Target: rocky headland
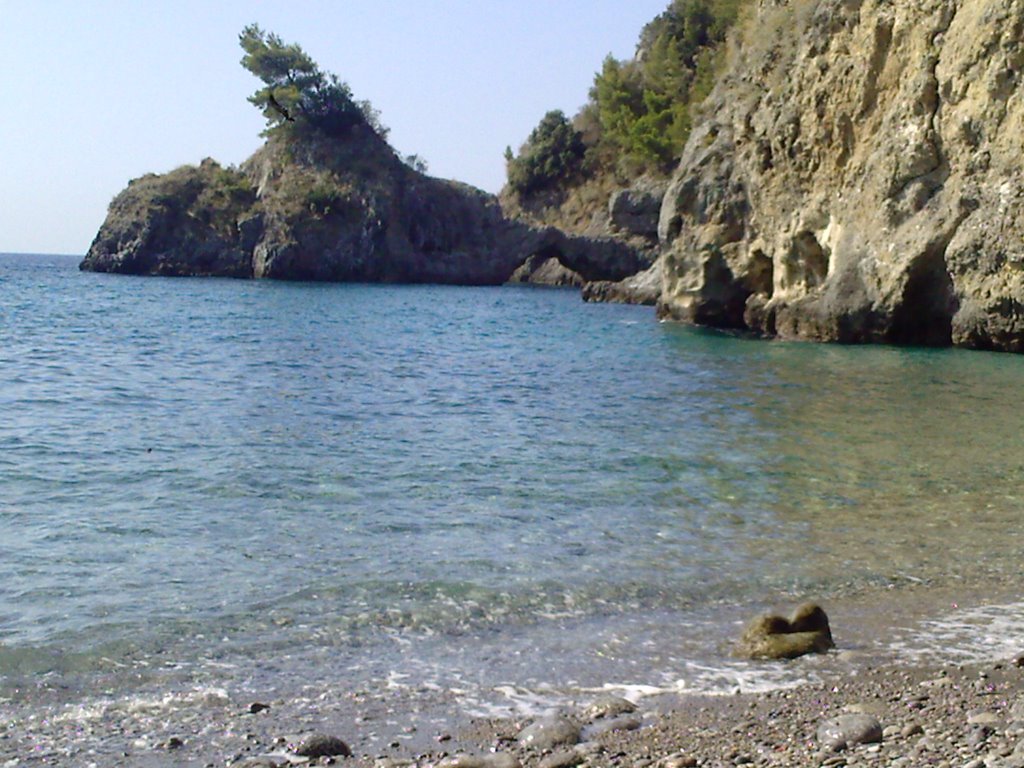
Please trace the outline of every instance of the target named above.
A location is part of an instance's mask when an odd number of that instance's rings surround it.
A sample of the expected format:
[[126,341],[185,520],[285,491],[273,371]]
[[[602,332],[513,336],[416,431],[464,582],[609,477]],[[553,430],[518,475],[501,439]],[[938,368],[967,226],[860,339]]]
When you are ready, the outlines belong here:
[[[894,3],[883,0],[748,0],[720,51],[723,61],[710,95],[693,111],[692,129],[666,187],[645,175],[623,179],[623,160],[602,175],[574,181],[559,192],[533,196],[519,213],[529,220],[631,241],[652,236],[659,262],[642,277],[585,286],[584,298],[657,303],[660,318],[787,339],[964,347],[1024,352],[1024,232],[1019,215],[1024,196],[1019,139],[1024,123],[1021,81],[1024,64],[1024,4],[994,0],[930,0]],[[643,70],[658,46],[646,29],[634,60],[623,64],[623,71]],[[574,120],[585,134],[592,120],[586,108]],[[650,229],[651,209],[659,211],[657,224]],[[676,1],[667,15],[690,6]]]
[[85,270],[144,275],[211,276],[297,280],[489,285],[505,283],[522,266],[555,258],[582,281],[620,279],[650,264],[650,259],[616,240],[570,236],[552,227],[538,228],[505,218],[495,197],[467,185],[430,177],[407,166],[370,127],[357,125],[345,137],[307,136],[300,139],[273,138],[238,169],[222,167],[211,159],[161,175],[148,175],[131,182],[112,202],[107,216],[81,266]]
[[161,175],[150,174],[133,181],[112,201],[106,218],[80,267],[84,270],[150,275],[220,276],[290,280],[386,282],[484,285],[505,283],[512,277],[529,282],[540,265],[554,262],[573,273],[572,281],[618,280],[650,266],[653,258],[616,239],[570,236],[552,227],[536,227],[505,217],[496,197],[461,183],[431,178],[417,157],[402,159],[386,141],[387,130],[368,101],[356,101],[346,83],[319,67],[300,47],[252,24],[239,35],[243,66],[264,84],[248,99],[267,118],[264,146],[238,168],[224,168],[211,159]]

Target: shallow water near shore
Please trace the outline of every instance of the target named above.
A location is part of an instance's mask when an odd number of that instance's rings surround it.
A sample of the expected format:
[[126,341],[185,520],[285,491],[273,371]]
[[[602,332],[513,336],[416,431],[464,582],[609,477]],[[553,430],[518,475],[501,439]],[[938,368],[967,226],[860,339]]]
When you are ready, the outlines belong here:
[[69,257],[0,257],[0,729],[32,721],[102,722],[120,713],[202,713],[264,699],[291,703],[296,726],[325,715],[369,750],[413,725],[426,737],[454,716],[524,714],[611,688],[634,697],[669,692],[750,690],[808,679],[827,665],[854,663],[834,656],[783,666],[748,665],[728,659],[729,643],[752,612],[815,597],[830,610],[837,642],[864,657],[971,660],[1008,654],[1024,623],[1020,570],[1024,448],[1017,395],[1024,383],[1024,359],[981,353],[758,342],[656,322],[649,308],[582,304],[573,291],[291,284],[223,280],[145,279],[79,273]]

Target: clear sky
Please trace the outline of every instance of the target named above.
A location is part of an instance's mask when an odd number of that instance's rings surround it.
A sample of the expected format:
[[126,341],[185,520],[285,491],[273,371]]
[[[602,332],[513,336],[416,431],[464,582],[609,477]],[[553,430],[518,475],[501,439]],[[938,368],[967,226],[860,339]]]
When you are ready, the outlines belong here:
[[263,119],[245,98],[257,89],[258,81],[240,66],[239,31],[253,21],[289,42],[298,42],[321,67],[347,81],[358,99],[370,99],[391,131],[390,141],[401,154],[418,154],[428,162],[431,174],[465,181],[495,193],[504,182],[504,147],[517,148],[547,110],[558,108],[571,115],[584,103],[594,75],[605,56],[631,57],[642,26],[668,6],[668,0],[93,0],[0,0],[0,149],[0,252],[85,253],[103,219],[109,202],[132,178],[212,157],[224,164],[239,164],[259,146]]

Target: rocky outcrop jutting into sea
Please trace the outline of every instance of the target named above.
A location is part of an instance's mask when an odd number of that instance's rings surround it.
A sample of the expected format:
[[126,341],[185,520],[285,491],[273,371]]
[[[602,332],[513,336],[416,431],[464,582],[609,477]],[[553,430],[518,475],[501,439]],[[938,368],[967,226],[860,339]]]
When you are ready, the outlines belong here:
[[89,271],[169,275],[210,275],[301,280],[473,284],[501,284],[528,260],[555,258],[586,280],[619,280],[649,265],[650,259],[616,240],[568,236],[554,229],[538,229],[505,218],[495,197],[464,184],[429,177],[405,165],[374,131],[360,123],[342,138],[311,134],[295,139],[274,137],[239,169],[223,168],[211,159],[161,175],[147,175],[130,183],[112,202],[108,215],[81,266]]
[[664,251],[664,283],[660,306],[662,316],[709,325],[746,329],[787,338],[948,345],[1024,352],[1024,176],[1021,139],[1024,134],[1024,0],[757,0],[755,20],[732,50],[728,70],[706,103],[664,201],[658,232]]

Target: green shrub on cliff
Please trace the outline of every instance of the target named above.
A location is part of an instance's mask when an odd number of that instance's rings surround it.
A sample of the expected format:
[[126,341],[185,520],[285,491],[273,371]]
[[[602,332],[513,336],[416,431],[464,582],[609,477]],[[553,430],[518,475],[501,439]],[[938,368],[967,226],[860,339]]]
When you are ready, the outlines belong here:
[[585,151],[582,134],[577,130],[561,111],[556,110],[548,112],[531,134],[517,156],[513,156],[510,147],[506,152],[508,183],[519,194],[526,195],[548,189],[570,179],[580,170]]
[[628,62],[619,62],[609,56],[596,79],[590,95],[600,117],[603,141],[610,143],[624,160],[644,170],[663,170],[678,158],[691,129],[690,108],[708,95],[718,66],[721,48],[742,7],[748,0],[674,0],[667,10],[646,26],[641,35],[638,57]]
[[340,190],[335,184],[320,179],[306,190],[306,199],[307,211],[317,217],[326,217],[341,208],[345,199]]
[[357,124],[366,124],[384,139],[388,131],[380,122],[378,113],[368,101],[356,102],[349,87],[334,74],[322,72],[313,60],[296,44],[285,44],[278,35],[264,31],[255,23],[244,28],[239,37],[240,44],[245,54],[240,62],[266,85],[249,97],[249,101],[260,109],[267,120],[266,135],[285,130],[296,132],[311,128],[330,136],[342,135]]
[[190,215],[223,232],[232,232],[240,216],[252,206],[256,199],[255,191],[249,178],[236,167],[223,167],[208,157],[199,166],[196,177],[202,181],[202,189],[190,207]]
[[508,157],[508,187],[522,199],[539,191],[571,185],[582,178],[629,177],[642,173],[666,174],[679,157],[692,128],[691,108],[708,96],[718,71],[728,31],[735,25],[743,8],[753,0],[673,0],[665,11],[647,25],[641,35],[636,58],[622,62],[609,55],[594,80],[588,102],[570,124],[563,116],[557,130],[571,132],[582,145],[582,157],[576,143],[567,163],[556,161],[563,156],[550,137],[556,124],[549,113],[536,128],[517,157]]

